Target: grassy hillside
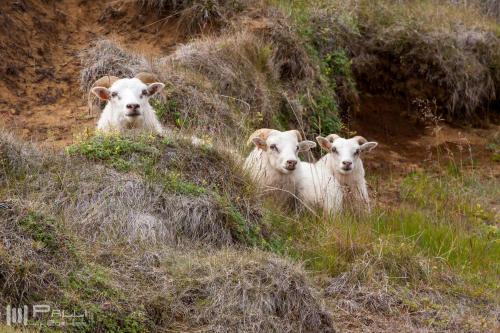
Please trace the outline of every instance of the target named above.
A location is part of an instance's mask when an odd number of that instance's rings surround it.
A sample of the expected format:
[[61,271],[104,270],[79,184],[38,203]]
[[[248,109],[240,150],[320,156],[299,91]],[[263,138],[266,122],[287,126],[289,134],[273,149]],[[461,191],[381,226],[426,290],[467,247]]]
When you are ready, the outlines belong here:
[[[163,138],[136,133],[121,136],[82,133],[65,149],[57,150],[22,141],[4,128],[0,134],[0,306],[43,303],[71,312],[87,310],[93,317],[66,330],[78,332],[354,332],[371,331],[490,332],[498,330],[500,258],[498,150],[499,136],[491,133],[479,144],[463,140],[453,146],[441,137],[442,121],[487,123],[496,122],[500,84],[500,32],[493,6],[486,0],[483,8],[440,1],[297,1],[173,1],[141,0],[115,4],[164,21],[192,37],[161,56],[147,56],[113,39],[98,36],[92,45],[82,45],[80,86],[86,95],[94,80],[103,75],[131,76],[145,70],[153,72],[168,86],[152,103],[159,118],[171,131]],[[331,133],[353,134],[349,122],[365,109],[364,97],[378,95],[408,104],[405,110],[431,128],[418,127],[417,134],[433,133],[429,140],[438,143],[419,155],[414,170],[395,171],[389,166],[396,154],[393,150],[367,159],[368,182],[375,206],[366,216],[347,213],[332,219],[299,206],[289,211],[259,192],[242,169],[238,153],[246,154],[246,136],[259,127],[298,128],[310,138]],[[184,134],[196,133],[206,143],[194,147]],[[412,155],[414,146],[403,147],[398,153]],[[386,126],[381,119],[372,126]]]

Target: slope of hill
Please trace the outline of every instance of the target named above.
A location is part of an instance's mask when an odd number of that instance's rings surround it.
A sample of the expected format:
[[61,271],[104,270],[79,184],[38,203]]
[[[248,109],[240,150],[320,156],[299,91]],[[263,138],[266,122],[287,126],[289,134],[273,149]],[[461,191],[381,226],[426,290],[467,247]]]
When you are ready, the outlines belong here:
[[[325,332],[450,331],[491,332],[499,329],[500,224],[498,97],[500,93],[500,39],[498,23],[470,4],[445,1],[403,1],[327,0],[312,4],[306,1],[186,1],[152,0],[100,2],[69,0],[25,0],[0,3],[0,114],[3,121],[0,136],[0,307],[43,303],[68,312],[87,312],[91,315],[65,331],[110,332],[236,332]],[[312,140],[317,134],[340,133],[346,136],[360,134],[381,144],[365,161],[375,210],[365,216],[343,215],[332,220],[300,208],[290,212],[260,194],[242,170],[237,153],[245,154],[247,134],[259,127],[297,128]],[[103,75],[130,76],[144,70],[154,72],[167,86],[162,95],[152,102],[156,112],[171,134],[164,139],[133,133],[124,136],[92,134],[100,106],[87,93],[93,81]],[[195,133],[209,144],[194,146],[181,134]],[[482,1],[486,14],[496,15],[489,1]],[[34,325],[46,323],[46,317],[29,322]],[[320,156],[318,150],[305,159]]]

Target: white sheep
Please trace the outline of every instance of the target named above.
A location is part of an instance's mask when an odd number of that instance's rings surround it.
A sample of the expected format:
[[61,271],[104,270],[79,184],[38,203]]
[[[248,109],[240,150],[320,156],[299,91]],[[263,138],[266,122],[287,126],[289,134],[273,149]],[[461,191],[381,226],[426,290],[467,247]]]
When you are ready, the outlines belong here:
[[317,140],[321,148],[329,152],[315,163],[302,163],[300,171],[296,176],[299,184],[299,197],[307,204],[322,208],[325,213],[334,214],[346,208],[356,211],[370,211],[369,198],[365,177],[365,172],[361,158],[362,154],[371,150],[377,146],[377,142],[368,142],[365,138],[358,136],[348,139],[342,138],[335,134],[331,134],[325,138],[318,135]]
[[159,92],[164,88],[164,84],[159,82],[152,82],[154,77],[152,74],[144,73],[140,73],[134,78],[126,78],[122,79],[112,76],[106,76],[96,81],[91,90],[100,100],[107,101],[106,105],[97,124],[97,130],[105,132],[122,132],[128,129],[138,129],[157,134],[163,134],[163,129],[153,109],[149,103],[149,98]]
[[248,139],[247,144],[254,144],[255,147],[246,159],[243,167],[248,171],[254,180],[265,190],[270,190],[279,202],[283,197],[284,201],[296,195],[296,187],[294,173],[296,169],[300,166],[300,161],[297,153],[309,150],[317,146],[315,142],[306,140],[303,141],[299,131],[293,130],[283,132],[272,129],[259,129],[252,134]]

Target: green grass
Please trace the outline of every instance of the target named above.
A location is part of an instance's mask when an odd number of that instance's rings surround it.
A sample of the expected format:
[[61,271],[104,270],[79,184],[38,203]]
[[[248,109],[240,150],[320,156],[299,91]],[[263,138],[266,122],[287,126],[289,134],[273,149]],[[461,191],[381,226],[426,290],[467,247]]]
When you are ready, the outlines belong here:
[[[449,5],[446,1],[431,0],[419,1],[377,1],[355,0],[350,1],[328,0],[313,2],[276,0],[271,2],[290,15],[301,36],[307,43],[310,55],[321,67],[323,76],[331,82],[339,103],[343,109],[355,107],[358,99],[357,89],[371,93],[386,93],[394,95],[403,95],[410,99],[421,98],[436,99],[441,112],[450,119],[461,120],[466,117],[484,122],[484,116],[493,110],[488,105],[494,104],[497,98],[495,91],[499,84],[498,23],[471,9]],[[465,48],[462,42],[464,36],[483,36]],[[433,86],[430,93],[420,86]],[[442,89],[442,93],[437,95],[434,91]],[[414,84],[419,81],[420,87]]]
[[319,135],[327,135],[333,133],[338,133],[342,127],[341,123],[338,116],[338,107],[337,103],[334,98],[330,95],[325,93],[326,94],[319,95],[314,98],[314,100],[303,104],[309,105],[313,109],[312,114],[309,118],[309,122],[311,126],[312,133]]
[[70,327],[70,331],[81,332],[93,332],[98,331],[128,333],[143,332],[148,330],[150,324],[146,318],[144,311],[140,306],[134,305],[125,307],[124,304],[127,304],[127,295],[113,285],[116,281],[107,268],[97,264],[86,263],[82,268],[71,271],[64,282],[65,298],[60,300],[58,305],[62,307],[66,310],[70,309],[76,313],[80,314],[87,310],[88,315],[83,322],[78,322],[78,326]]
[[[479,293],[492,297],[497,289],[500,272],[500,232],[497,219],[490,207],[482,206],[481,202],[497,197],[498,186],[470,171],[462,171],[460,178],[449,174],[436,175],[431,171],[408,174],[401,183],[402,202],[392,209],[377,207],[367,216],[360,218],[344,214],[334,219],[317,218],[306,212],[297,218],[290,218],[269,210],[266,218],[281,246],[276,250],[303,261],[310,270],[335,276],[350,269],[353,264],[368,257],[375,258],[370,265],[379,265],[373,269],[383,272],[397,283],[416,284],[425,280],[439,288],[439,273],[453,274],[465,282],[454,287],[470,295]],[[447,285],[445,291],[450,292],[454,289]]]
[[165,138],[159,139],[154,136],[142,135],[135,137],[122,136],[116,133],[111,134],[103,134],[96,136],[81,139],[71,146],[66,149],[67,154],[83,156],[90,160],[94,161],[103,162],[119,171],[123,172],[134,171],[139,173],[152,182],[157,182],[163,185],[164,189],[169,192],[198,195],[205,193],[205,189],[190,182],[183,179],[181,170],[159,170],[156,165],[161,154],[161,150],[172,145],[171,141]]
[[164,191],[179,193],[183,194],[200,195],[207,192],[205,188],[192,183],[188,181],[183,180],[181,174],[173,171],[171,172],[167,172],[163,174],[159,174],[159,177],[157,177],[164,186]]
[[162,121],[166,121],[172,119],[175,124],[179,127],[182,128],[187,120],[181,118],[181,114],[178,110],[178,103],[174,98],[169,98],[167,101],[163,102],[159,100],[155,99],[150,99],[150,103],[154,110],[158,118]]
[[28,215],[19,222],[20,226],[27,232],[29,233],[34,241],[39,242],[42,247],[45,247],[51,251],[54,252],[60,249],[62,241],[63,240],[57,239],[55,222],[53,219],[44,217],[43,215],[38,214],[34,212],[30,212]]
[[[99,134],[95,136],[79,138],[75,143],[66,149],[67,154],[72,155],[79,155],[84,156],[90,160],[95,161],[104,162],[109,165],[120,171],[129,171],[134,165],[133,161],[130,161],[130,156],[134,154],[141,154],[143,158],[140,163],[148,164],[148,162],[158,156],[159,152],[152,146],[156,140],[154,136],[142,135],[135,138],[121,136],[116,133],[110,134]],[[168,140],[164,143],[168,144]]]
[[487,149],[491,152],[491,160],[494,162],[500,162],[500,135],[496,135],[491,142],[487,145]]
[[[297,30],[298,35],[304,43],[308,54],[311,60],[319,69],[318,85],[306,93],[300,100],[302,105],[310,110],[309,120],[311,135],[323,135],[340,132],[342,128],[340,117],[341,111],[345,111],[357,103],[358,94],[351,68],[351,60],[345,49],[340,47],[323,52],[324,46],[330,42],[324,38],[320,38],[311,23],[311,10],[315,7],[306,1],[271,1],[272,4],[277,6],[286,13],[290,15],[291,21]],[[326,25],[323,29],[330,29]]]

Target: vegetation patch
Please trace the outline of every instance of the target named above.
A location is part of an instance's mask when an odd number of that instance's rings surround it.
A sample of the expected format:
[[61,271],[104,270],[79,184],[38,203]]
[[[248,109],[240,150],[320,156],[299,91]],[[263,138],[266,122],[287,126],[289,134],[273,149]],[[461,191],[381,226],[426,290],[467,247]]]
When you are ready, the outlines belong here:
[[[77,139],[76,143],[68,147],[65,151],[70,155],[81,155],[93,161],[101,162],[105,162],[119,171],[129,171],[134,164],[146,164],[159,155],[159,151],[152,146],[155,140],[154,136],[140,135],[134,138],[130,137],[121,137],[118,133],[104,134],[105,133],[95,136],[82,137]],[[135,155],[141,155],[142,158],[137,161],[131,158]]]
[[[365,317],[371,313],[384,318],[381,323],[371,325],[381,325],[381,330],[388,329],[392,316],[399,317],[411,330],[420,325],[438,330],[451,330],[455,327],[494,327],[492,312],[498,305],[496,301],[497,277],[499,273],[499,249],[498,217],[491,205],[492,199],[498,196],[498,180],[486,179],[475,171],[459,167],[459,173],[436,173],[432,170],[408,174],[401,184],[401,204],[391,209],[376,207],[371,214],[362,217],[343,214],[333,219],[327,219],[304,212],[299,216],[290,217],[271,210],[266,212],[265,220],[274,232],[275,243],[281,246],[269,249],[278,253],[284,253],[305,263],[306,268],[315,272],[326,273],[333,278],[326,283],[325,292],[335,305],[351,316]],[[338,315],[339,322],[352,323],[352,319]],[[475,301],[478,296],[486,303],[480,307]],[[467,315],[458,315],[464,311]]]
[[454,6],[446,1],[406,1],[402,2],[386,1],[345,1],[328,0],[315,3],[276,1],[279,7],[290,13],[303,39],[307,42],[310,55],[320,63],[324,77],[332,82],[342,111],[357,111],[359,102],[358,89],[362,92],[403,96],[411,102],[417,99],[436,101],[440,112],[450,120],[474,119],[484,121],[484,116],[498,107],[499,78],[498,73],[500,55],[497,23],[483,16],[468,3],[453,2]]
[[200,1],[194,0],[181,1],[171,0],[134,0],[142,7],[142,11],[149,12],[153,11],[162,15],[169,15],[171,20],[175,18],[179,27],[184,31],[191,33],[196,33],[209,28],[220,28],[225,26],[230,22],[232,17],[246,9],[251,2],[247,0],[204,0]]
[[284,332],[299,331],[311,331],[334,332],[333,322],[322,306],[315,291],[308,286],[307,279],[300,267],[289,263],[280,258],[257,251],[236,252],[227,250],[223,250],[206,256],[199,257],[195,256],[176,261],[169,269],[174,270],[176,284],[172,307],[179,310],[176,315],[184,319],[184,330],[218,331],[223,332],[244,331],[251,332],[274,331]]

